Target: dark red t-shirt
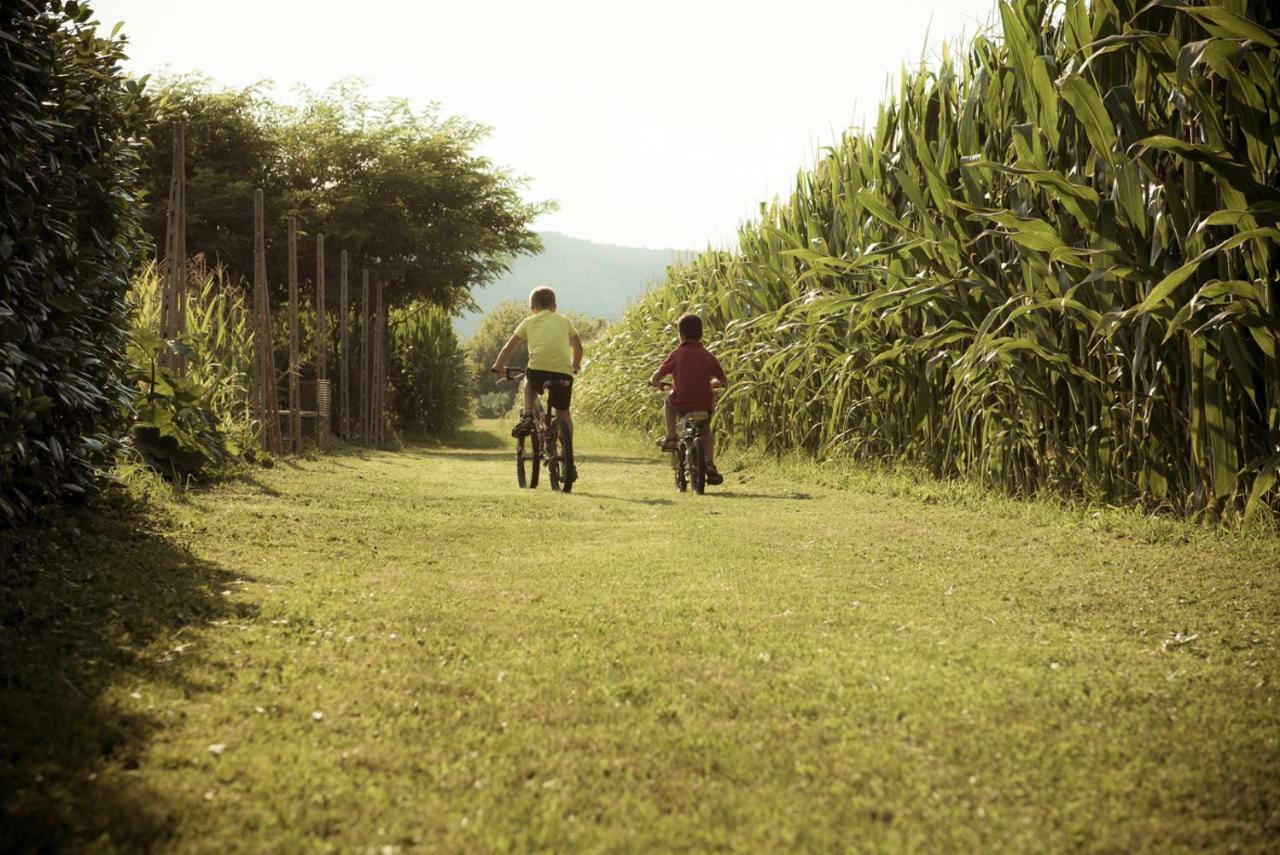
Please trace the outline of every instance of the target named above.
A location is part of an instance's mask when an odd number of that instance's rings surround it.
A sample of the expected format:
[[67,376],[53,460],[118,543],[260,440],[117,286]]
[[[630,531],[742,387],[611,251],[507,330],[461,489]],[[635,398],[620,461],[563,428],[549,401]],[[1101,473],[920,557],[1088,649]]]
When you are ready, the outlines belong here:
[[676,409],[683,412],[712,410],[714,403],[711,380],[716,377],[723,385],[727,382],[725,374],[717,359],[703,345],[701,341],[690,340],[682,343],[668,355],[658,371],[659,377],[671,374],[673,381],[673,389],[670,398]]

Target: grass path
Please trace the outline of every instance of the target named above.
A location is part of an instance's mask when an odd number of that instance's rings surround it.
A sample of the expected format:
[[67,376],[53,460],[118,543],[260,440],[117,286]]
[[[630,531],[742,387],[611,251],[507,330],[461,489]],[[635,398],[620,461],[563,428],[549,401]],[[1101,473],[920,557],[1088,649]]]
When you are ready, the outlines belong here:
[[732,473],[715,496],[676,496],[664,464],[635,443],[590,430],[580,439],[583,479],[573,496],[517,490],[502,427],[486,425],[456,447],[349,453],[291,463],[171,504],[142,531],[101,518],[61,545],[38,575],[8,577],[0,626],[0,757],[9,846],[45,839],[95,848],[237,851],[553,850],[1144,849],[1274,847],[1280,833],[1280,546],[1171,534],[1155,539],[1089,525],[1088,516],[990,498],[939,501],[894,489],[835,490],[765,467]]

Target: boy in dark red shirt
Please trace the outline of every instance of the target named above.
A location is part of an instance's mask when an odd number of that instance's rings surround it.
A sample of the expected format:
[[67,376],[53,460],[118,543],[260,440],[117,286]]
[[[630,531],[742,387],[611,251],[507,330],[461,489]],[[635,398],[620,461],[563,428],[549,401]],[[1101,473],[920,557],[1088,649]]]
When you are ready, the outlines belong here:
[[[687,313],[678,319],[679,343],[649,379],[649,383],[659,389],[665,376],[672,376],[673,388],[665,400],[666,437],[658,444],[665,450],[674,450],[677,417],[685,413],[701,411],[711,414],[714,406],[713,387],[726,385],[726,376],[717,359],[702,344],[703,326],[701,317]],[[702,436],[707,466],[707,482],[712,485],[722,484],[723,478],[714,465],[714,437],[709,422]]]

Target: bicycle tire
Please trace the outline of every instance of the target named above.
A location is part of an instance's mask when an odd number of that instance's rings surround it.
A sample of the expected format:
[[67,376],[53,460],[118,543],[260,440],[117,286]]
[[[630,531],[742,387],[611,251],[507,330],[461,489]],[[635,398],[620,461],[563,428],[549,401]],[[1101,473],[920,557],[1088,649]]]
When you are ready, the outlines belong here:
[[541,448],[540,435],[536,430],[530,437],[530,453],[529,458],[531,469],[529,484],[529,489],[536,489],[539,484],[541,465]]
[[[528,488],[526,471],[530,462],[526,452],[526,436],[520,436],[517,441],[516,460],[517,481],[520,488]],[[536,454],[532,463],[536,467]],[[535,485],[536,483],[536,468],[535,470]]]
[[576,467],[573,452],[573,436],[572,427],[558,415],[556,420],[560,437],[559,448],[559,457],[562,467],[561,492],[570,493],[577,477]]
[[552,491],[560,491],[562,482],[562,474],[557,455],[558,441],[558,420],[553,420],[550,429],[547,434],[546,445],[544,449],[544,455]]
[[686,449],[682,440],[677,446],[676,450],[673,454],[673,465],[676,487],[679,492],[685,492],[688,486],[687,475],[685,468]]
[[705,451],[699,438],[691,448],[690,471],[691,481],[695,494],[704,495],[706,483],[706,472]]

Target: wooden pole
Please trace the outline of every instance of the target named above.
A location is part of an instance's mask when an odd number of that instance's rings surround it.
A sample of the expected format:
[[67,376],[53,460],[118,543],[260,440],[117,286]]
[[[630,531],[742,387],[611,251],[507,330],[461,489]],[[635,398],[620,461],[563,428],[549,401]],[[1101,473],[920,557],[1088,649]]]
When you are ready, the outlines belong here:
[[[176,250],[177,266],[175,280],[176,308],[176,336],[181,337],[187,329],[188,273],[187,258],[185,202],[185,124],[180,122],[176,124],[174,149],[176,163],[175,168],[178,178],[178,192]],[[176,366],[180,372],[185,372],[186,364],[185,358],[177,354]]]
[[316,320],[315,324],[316,368],[316,401],[317,415],[316,432],[319,443],[323,445],[328,437],[330,425],[320,420],[320,386],[328,379],[327,362],[328,335],[326,311],[325,252],[323,234],[318,234],[316,240],[316,293],[315,302]]
[[348,252],[343,250],[340,256],[340,290],[339,321],[341,336],[341,349],[340,366],[338,374],[340,399],[339,404],[339,433],[344,441],[350,441],[350,380],[351,376],[350,353],[350,341],[348,323],[348,304],[349,298],[348,275]]
[[366,267],[362,272],[361,338],[360,397],[360,435],[363,444],[370,444],[370,403],[369,396],[370,388],[369,317],[369,273]]
[[288,219],[288,301],[289,345],[289,407],[291,452],[297,455],[301,450],[300,360],[298,302],[297,223],[295,216]]
[[[184,123],[176,122],[172,129],[172,170],[166,224],[166,242],[161,301],[160,334],[166,341],[178,338],[186,330],[186,293],[187,271],[185,229],[185,146]],[[185,362],[180,355],[166,347],[162,352],[160,361],[165,366],[180,371],[185,370]]]
[[282,449],[278,411],[279,405],[274,362],[273,335],[270,312],[270,295],[267,281],[265,253],[264,197],[262,189],[256,189],[254,203],[254,397],[255,414],[258,420],[260,440],[265,451],[275,454],[281,453]]
[[374,394],[375,403],[374,424],[374,436],[375,444],[383,444],[385,437],[385,353],[386,341],[385,336],[386,318],[384,304],[384,282],[378,281],[376,288],[376,316],[375,346],[374,351],[376,359]]

